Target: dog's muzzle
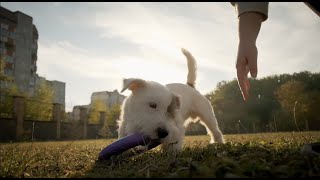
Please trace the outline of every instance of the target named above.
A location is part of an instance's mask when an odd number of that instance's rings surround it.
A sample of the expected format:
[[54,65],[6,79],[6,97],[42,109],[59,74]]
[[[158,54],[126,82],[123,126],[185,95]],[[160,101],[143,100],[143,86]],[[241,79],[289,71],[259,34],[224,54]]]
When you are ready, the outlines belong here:
[[157,128],[157,131],[156,129],[158,137],[160,138],[164,138],[168,135],[168,131],[165,129],[161,128]]

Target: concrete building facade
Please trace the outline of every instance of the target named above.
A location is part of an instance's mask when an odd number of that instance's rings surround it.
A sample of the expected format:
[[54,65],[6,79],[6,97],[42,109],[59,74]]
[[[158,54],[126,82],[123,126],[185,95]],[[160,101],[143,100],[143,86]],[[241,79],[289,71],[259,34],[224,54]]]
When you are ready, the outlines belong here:
[[107,108],[110,108],[114,106],[115,105],[120,104],[120,106],[126,97],[118,92],[119,91],[115,90],[113,91],[107,91],[97,92],[93,92],[91,96],[91,100],[90,104],[86,105],[81,105],[75,106],[73,107],[72,116],[73,120],[76,121],[80,120],[80,108],[85,108],[87,109],[87,113],[89,113],[90,109],[95,101],[99,101],[97,100],[104,102]]
[[5,8],[0,6],[0,61],[1,73],[11,80],[0,80],[0,89],[5,89],[11,86],[13,83],[17,85],[18,90],[33,96],[38,82],[44,81],[52,87],[54,91],[54,103],[57,103],[65,105],[65,83],[57,81],[48,81],[44,78],[37,75],[37,54],[39,34],[37,29],[33,22],[33,18],[19,11],[13,12]]
[[73,121],[79,121],[80,119],[80,110],[81,108],[85,108],[87,110],[87,114],[89,111],[90,105],[78,105],[73,107],[72,116]]
[[[56,81],[57,80],[50,81],[43,77],[37,75],[36,73],[35,81],[35,85],[38,85],[42,83],[45,83],[51,87],[54,93],[53,99],[53,103],[57,103],[63,105],[65,105],[65,94],[66,84],[64,82]],[[33,91],[32,93],[34,93]]]
[[[0,6],[0,23],[1,27],[0,32],[1,37],[0,46],[0,51],[1,61],[3,68],[3,73],[8,76],[11,76],[20,91],[29,93],[33,92],[35,86],[37,65],[37,50],[38,32],[36,28],[33,24],[33,18],[23,13],[18,11],[12,12]],[[8,87],[10,84],[10,82],[1,82],[1,87]]]
[[120,94],[117,90],[112,91],[114,92],[107,91],[97,92],[93,92],[91,96],[91,104],[90,102],[91,106],[95,100],[96,101],[99,100],[104,102],[108,108],[110,108],[115,105],[117,104],[121,104],[125,98],[125,96]]

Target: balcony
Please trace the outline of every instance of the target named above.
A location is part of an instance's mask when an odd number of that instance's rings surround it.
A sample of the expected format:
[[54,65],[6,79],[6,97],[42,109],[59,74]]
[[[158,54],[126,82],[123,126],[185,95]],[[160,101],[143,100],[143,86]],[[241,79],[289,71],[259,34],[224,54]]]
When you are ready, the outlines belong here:
[[14,56],[16,54],[11,50],[7,50],[6,53],[7,56]]
[[0,47],[0,55],[5,55],[7,51],[5,47],[4,48]]
[[4,55],[6,54],[2,54],[0,55],[2,59],[3,60],[5,60],[1,62],[15,63],[14,62],[14,58],[9,56]]
[[16,33],[14,32],[9,32],[8,37],[12,39],[16,39]]
[[6,44],[11,45],[15,45],[15,40],[11,38],[6,38],[8,39]]
[[36,61],[37,59],[37,54],[36,53],[32,53],[32,60]]
[[39,46],[35,43],[32,44],[32,49],[37,49],[38,47]]
[[9,35],[9,31],[5,29],[2,29],[1,27],[0,35],[3,36],[8,36]]
[[8,41],[8,37],[4,36],[1,35],[0,40],[2,42],[7,42]]
[[13,70],[14,68],[14,64],[12,63],[6,62],[4,68],[7,69]]
[[7,25],[9,24],[1,23],[1,29],[3,29],[8,30],[9,26]]
[[12,25],[10,25],[8,29],[10,33],[11,32],[15,32],[14,33],[16,32],[16,27]]
[[37,66],[35,65],[31,65],[30,70],[31,75],[34,76],[36,74],[37,70]]

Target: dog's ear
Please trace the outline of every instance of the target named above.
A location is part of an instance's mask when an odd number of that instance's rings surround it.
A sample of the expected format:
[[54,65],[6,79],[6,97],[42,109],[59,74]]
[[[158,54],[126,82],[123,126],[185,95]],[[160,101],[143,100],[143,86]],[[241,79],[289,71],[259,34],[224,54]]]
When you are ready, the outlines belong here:
[[173,94],[171,102],[167,109],[167,113],[170,117],[174,118],[175,116],[175,110],[180,109],[180,96]]
[[176,109],[180,109],[180,96],[178,95],[173,95],[173,100],[172,101]]
[[146,81],[141,79],[131,78],[127,79],[123,79],[123,87],[121,91],[122,92],[126,90],[127,89],[131,90],[133,92],[140,88],[145,86],[146,85]]

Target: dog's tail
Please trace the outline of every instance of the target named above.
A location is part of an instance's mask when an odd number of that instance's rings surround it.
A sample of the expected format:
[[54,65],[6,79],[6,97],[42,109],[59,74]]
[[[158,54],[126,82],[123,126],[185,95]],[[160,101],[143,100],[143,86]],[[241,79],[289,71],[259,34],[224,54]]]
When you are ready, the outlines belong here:
[[196,77],[197,65],[196,61],[189,51],[185,50],[187,49],[182,48],[182,53],[186,56],[187,60],[188,67],[187,84],[192,87],[195,88]]

